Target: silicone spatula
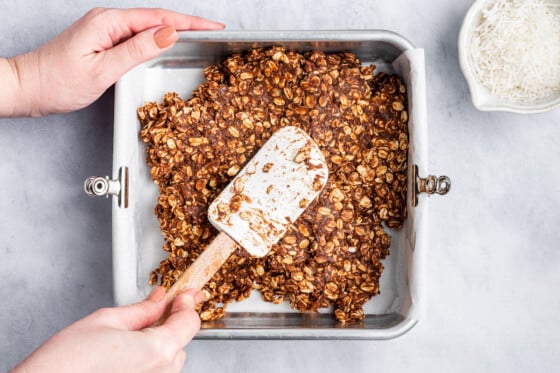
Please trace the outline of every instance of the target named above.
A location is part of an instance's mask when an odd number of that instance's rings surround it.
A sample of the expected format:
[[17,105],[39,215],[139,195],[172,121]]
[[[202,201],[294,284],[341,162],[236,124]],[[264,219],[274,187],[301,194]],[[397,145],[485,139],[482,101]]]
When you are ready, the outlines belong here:
[[328,168],[324,158],[316,143],[301,129],[289,126],[277,131],[270,138],[211,204],[208,213],[209,220],[220,232],[195,261],[169,289],[167,293],[167,300],[170,304],[177,294],[184,289],[190,288],[200,290],[222,265],[239,245],[254,257],[263,257],[270,251],[271,247],[281,239],[291,224],[303,213],[305,209],[319,194],[327,182]]

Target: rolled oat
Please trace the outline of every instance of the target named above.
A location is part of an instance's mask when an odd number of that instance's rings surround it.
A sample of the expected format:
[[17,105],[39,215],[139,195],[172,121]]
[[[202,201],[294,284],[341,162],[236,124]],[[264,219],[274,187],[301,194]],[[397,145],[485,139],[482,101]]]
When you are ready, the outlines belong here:
[[217,233],[206,218],[208,205],[275,131],[289,125],[301,127],[318,143],[329,165],[329,180],[323,192],[291,227],[281,241],[262,259],[251,258],[239,248],[204,288],[209,299],[197,308],[203,321],[223,317],[226,304],[247,298],[253,289],[259,290],[265,301],[276,303],[287,301],[300,312],[315,311],[333,305],[335,318],[342,322],[364,319],[363,304],[379,292],[379,279],[383,270],[382,260],[388,255],[391,239],[382,224],[394,229],[401,227],[406,215],[407,163],[408,141],[406,88],[398,76],[382,73],[374,74],[374,66],[365,66],[351,53],[296,52],[274,47],[269,49],[256,49],[229,57],[221,64],[208,66],[204,71],[206,81],[194,91],[192,98],[184,101],[175,93],[166,93],[162,103],[147,103],[137,111],[142,126],[140,136],[147,144],[147,160],[153,180],[159,185],[160,195],[155,209],[165,240],[164,249],[169,255],[150,275],[150,283],[169,287],[196,258]]

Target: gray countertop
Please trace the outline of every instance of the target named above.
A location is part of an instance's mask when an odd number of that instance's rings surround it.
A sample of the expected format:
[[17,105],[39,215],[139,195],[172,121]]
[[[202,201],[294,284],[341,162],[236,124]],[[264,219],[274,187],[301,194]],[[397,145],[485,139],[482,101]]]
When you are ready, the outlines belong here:
[[[461,21],[472,1],[428,0],[414,3],[406,0],[352,1],[229,1],[166,1],[156,5],[225,22],[229,29],[386,29],[398,32],[426,51],[430,172],[450,175],[454,188],[445,198],[429,198],[429,242],[425,283],[428,300],[425,317],[406,335],[387,341],[195,341],[187,347],[187,370],[192,372],[377,371],[532,371],[553,372],[560,364],[560,297],[556,296],[560,280],[560,212],[560,175],[556,172],[560,159],[560,110],[530,115],[478,112],[473,106],[457,60],[457,39]],[[0,212],[0,372],[16,364],[53,333],[98,308],[112,305],[111,219],[110,202],[86,197],[81,186],[86,176],[110,174],[112,154],[113,93],[111,89],[89,108],[74,113],[34,119],[0,119]],[[10,56],[33,49],[61,31],[91,7],[112,5],[106,1],[70,2],[59,0],[38,2],[2,1],[0,15],[0,56]],[[147,1],[118,1],[120,7],[155,5]]]

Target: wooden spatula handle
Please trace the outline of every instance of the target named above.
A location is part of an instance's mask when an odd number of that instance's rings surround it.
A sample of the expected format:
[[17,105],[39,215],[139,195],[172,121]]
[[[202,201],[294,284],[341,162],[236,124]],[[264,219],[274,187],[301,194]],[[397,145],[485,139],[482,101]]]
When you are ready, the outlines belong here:
[[182,291],[186,289],[193,289],[200,290],[226,261],[231,255],[237,246],[236,242],[231,239],[226,233],[219,233],[216,237],[204,250],[195,261],[187,269],[182,275],[168,290],[166,294],[166,300],[168,304],[167,310],[157,324],[162,324],[169,314],[171,304],[177,295]]

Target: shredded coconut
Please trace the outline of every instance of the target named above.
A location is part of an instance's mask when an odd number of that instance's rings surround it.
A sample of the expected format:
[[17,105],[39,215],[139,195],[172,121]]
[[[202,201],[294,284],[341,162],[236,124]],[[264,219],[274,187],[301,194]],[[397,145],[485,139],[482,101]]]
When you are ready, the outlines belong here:
[[534,102],[560,93],[560,0],[497,0],[490,3],[483,9],[479,25],[475,27],[470,46],[470,52],[475,73],[480,82],[490,90],[492,94],[508,100],[519,102]]

